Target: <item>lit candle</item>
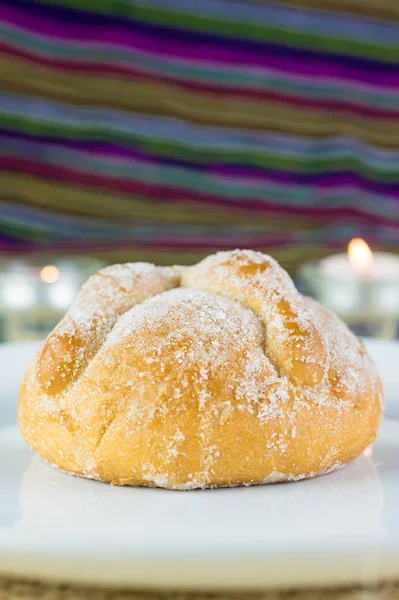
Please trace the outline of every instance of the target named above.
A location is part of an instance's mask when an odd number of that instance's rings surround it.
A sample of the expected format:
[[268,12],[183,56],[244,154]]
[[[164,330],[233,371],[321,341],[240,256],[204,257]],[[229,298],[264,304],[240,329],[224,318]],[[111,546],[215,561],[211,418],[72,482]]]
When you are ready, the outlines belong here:
[[81,256],[82,257],[61,258],[49,261],[45,261],[39,257],[21,257],[17,259],[5,259],[0,262],[0,341],[20,341],[28,339],[39,339],[45,337],[63,316],[86,279],[104,265],[102,261],[93,258]]
[[41,280],[45,283],[53,283],[57,281],[60,277],[60,272],[58,268],[54,265],[45,265],[40,271],[39,275]]
[[304,291],[317,299],[322,304],[342,317],[346,322],[356,324],[363,323],[367,328],[371,323],[375,323],[380,329],[380,335],[387,337],[393,337],[399,322],[399,256],[384,252],[373,252],[365,241],[359,238],[355,238],[349,242],[347,253],[342,253],[330,256],[320,261],[311,261],[302,266],[299,274],[304,287]]
[[348,252],[331,256],[324,259],[320,262],[320,268],[322,273],[327,276],[339,279],[349,280],[355,278],[378,282],[399,280],[399,257],[389,253],[379,252],[373,253],[367,243],[360,238],[355,238],[348,244]]

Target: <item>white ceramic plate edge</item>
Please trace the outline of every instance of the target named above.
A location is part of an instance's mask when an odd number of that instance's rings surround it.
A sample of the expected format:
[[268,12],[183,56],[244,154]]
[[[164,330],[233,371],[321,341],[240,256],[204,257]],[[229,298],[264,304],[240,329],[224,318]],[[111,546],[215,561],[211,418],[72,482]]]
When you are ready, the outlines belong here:
[[93,555],[44,554],[36,555],[16,548],[15,553],[11,550],[5,555],[0,552],[0,573],[10,576],[68,583],[78,583],[116,587],[131,587],[135,588],[201,590],[230,589],[238,590],[279,589],[370,584],[398,579],[399,552],[380,552],[378,546],[360,553],[337,548],[328,560],[316,551],[297,554],[275,553],[271,555],[243,554],[239,553],[227,555],[192,555],[188,558],[182,555],[156,556],[152,554],[131,557],[105,554]]

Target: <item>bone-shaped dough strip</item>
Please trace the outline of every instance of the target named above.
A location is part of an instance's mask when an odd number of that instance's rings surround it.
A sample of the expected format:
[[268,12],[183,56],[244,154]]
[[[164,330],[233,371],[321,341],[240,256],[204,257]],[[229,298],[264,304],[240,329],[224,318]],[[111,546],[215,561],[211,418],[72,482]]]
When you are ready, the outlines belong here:
[[41,351],[37,365],[37,379],[48,395],[58,395],[80,376],[99,349],[120,315],[146,299],[171,289],[179,285],[180,278],[179,269],[158,267],[147,263],[128,263],[104,268],[90,278],[82,288],[71,308],[46,341]]
[[257,313],[265,324],[266,338],[265,351],[274,366],[296,384],[314,386],[321,382],[328,369],[326,345],[322,334],[311,314],[287,273],[270,257],[258,252],[238,251],[222,252],[205,259],[197,265],[187,268],[182,277],[182,286],[200,289],[208,292],[220,294],[244,303]]

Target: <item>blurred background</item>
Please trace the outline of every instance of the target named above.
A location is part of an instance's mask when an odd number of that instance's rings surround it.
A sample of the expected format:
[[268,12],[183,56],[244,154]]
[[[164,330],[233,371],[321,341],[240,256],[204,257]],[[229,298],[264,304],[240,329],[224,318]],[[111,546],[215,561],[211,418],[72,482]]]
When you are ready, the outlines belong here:
[[[398,337],[399,309],[399,5],[396,0],[170,0],[2,0],[0,7],[0,341],[15,341],[43,338],[66,310],[83,281],[104,264],[125,261],[190,264],[217,250],[240,247],[258,249],[271,254],[293,275],[302,291],[313,295],[338,312],[358,332],[381,337]],[[345,256],[348,243],[354,238],[366,241],[373,252],[358,250],[350,257]]]

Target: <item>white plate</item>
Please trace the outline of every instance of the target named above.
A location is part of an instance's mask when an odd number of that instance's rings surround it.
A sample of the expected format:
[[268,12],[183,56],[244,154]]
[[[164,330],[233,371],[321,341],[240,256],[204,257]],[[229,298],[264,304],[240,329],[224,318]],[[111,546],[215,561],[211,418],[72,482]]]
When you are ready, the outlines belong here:
[[[31,453],[19,435],[14,416],[18,385],[24,369],[34,350],[33,344],[0,347],[0,573],[58,580],[142,587],[217,588],[258,588],[359,583],[399,577],[399,421],[386,420],[372,451],[336,473],[302,482],[250,488],[187,492],[170,492],[154,489],[120,488],[64,475],[49,467]],[[399,415],[396,392],[399,388],[399,345],[373,341],[369,346],[379,365],[384,380],[390,415]]]

